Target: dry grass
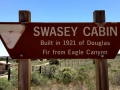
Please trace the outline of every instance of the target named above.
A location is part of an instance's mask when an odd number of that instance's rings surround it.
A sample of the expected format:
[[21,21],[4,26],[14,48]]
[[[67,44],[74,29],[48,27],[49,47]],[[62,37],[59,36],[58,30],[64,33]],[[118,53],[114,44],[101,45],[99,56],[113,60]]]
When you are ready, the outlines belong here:
[[[48,80],[46,84],[45,82],[45,85],[41,86],[37,86],[33,87],[32,85],[31,90],[96,90],[96,81],[95,70],[95,66],[90,58],[89,60],[86,59],[77,59],[65,60],[63,59],[59,61],[62,63],[60,64],[59,68],[63,67],[67,67],[68,66],[74,68],[75,70],[79,67],[86,65],[85,68],[86,66],[87,70],[86,72],[88,77],[87,76],[87,80],[85,83],[85,80],[82,84],[80,81],[72,82],[68,85],[66,85],[62,83],[58,83],[55,81]],[[108,59],[108,68],[109,84],[109,90],[120,90],[120,86],[115,84],[114,85],[112,80],[116,72],[120,71],[120,56],[116,56],[116,58],[114,59]],[[37,66],[44,64],[44,63],[48,63],[48,61],[32,61],[31,64],[31,66],[35,66],[39,65]],[[11,69],[17,69],[18,67],[18,63],[11,61],[12,65],[11,64]]]

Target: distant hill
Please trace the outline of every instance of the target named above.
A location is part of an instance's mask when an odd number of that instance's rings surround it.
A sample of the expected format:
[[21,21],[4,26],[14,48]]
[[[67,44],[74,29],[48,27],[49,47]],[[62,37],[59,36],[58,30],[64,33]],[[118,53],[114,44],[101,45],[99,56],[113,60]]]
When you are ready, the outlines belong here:
[[116,55],[119,56],[120,56],[120,52],[119,54]]
[[[5,58],[6,59],[8,57],[10,59],[12,58],[10,56],[0,56],[0,58]],[[119,56],[120,56],[120,52],[119,54],[116,55]]]
[[8,57],[10,60],[10,56],[4,56],[0,56],[0,58],[5,58],[6,59]]

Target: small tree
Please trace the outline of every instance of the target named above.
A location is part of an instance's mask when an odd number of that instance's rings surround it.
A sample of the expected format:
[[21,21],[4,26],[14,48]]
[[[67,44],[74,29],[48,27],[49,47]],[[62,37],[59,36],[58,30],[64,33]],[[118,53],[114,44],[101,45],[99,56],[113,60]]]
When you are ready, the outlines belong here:
[[60,68],[60,69],[56,71],[54,78],[55,76],[55,78],[58,82],[62,82],[66,84],[68,84],[76,79],[76,76],[77,74],[75,70],[69,67],[63,67],[65,68]]

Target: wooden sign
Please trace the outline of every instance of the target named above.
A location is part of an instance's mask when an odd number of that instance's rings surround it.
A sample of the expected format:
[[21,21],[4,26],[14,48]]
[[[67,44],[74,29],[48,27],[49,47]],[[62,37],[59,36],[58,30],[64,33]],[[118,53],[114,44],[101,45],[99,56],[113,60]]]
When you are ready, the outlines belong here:
[[99,27],[98,23],[91,23],[93,22],[87,23],[45,23],[41,22],[23,23],[16,23],[12,22],[12,23],[5,22],[1,22],[0,25],[0,33],[1,39],[9,54],[13,59],[27,59],[32,58],[30,59],[45,58],[61,58],[59,59],[66,58],[71,58],[69,59],[76,58],[104,58],[110,59],[115,58],[115,57],[119,50],[120,42],[119,43],[120,37],[120,23],[104,23],[103,26]]

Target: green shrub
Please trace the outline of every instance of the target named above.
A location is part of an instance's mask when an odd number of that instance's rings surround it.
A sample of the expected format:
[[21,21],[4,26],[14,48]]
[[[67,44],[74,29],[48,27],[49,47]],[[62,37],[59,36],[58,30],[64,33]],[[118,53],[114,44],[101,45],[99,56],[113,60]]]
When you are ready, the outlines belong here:
[[18,73],[17,69],[13,70],[12,69],[11,74],[10,81],[13,86],[17,88],[18,86]]
[[48,80],[48,78],[40,74],[38,73],[40,72],[33,72],[31,76],[31,84],[34,86],[41,86],[46,85],[46,84]]
[[111,65],[108,61],[107,66],[108,64],[108,68],[111,68]]
[[59,68],[61,69],[57,70],[54,76],[57,81],[59,82],[63,82],[64,84],[68,84],[76,79],[76,76],[77,74],[75,70],[69,67],[65,67],[63,68]]
[[33,72],[31,76],[31,81],[32,85],[38,86],[39,84],[40,86],[40,74],[39,76],[38,72]]
[[111,79],[111,83],[114,85],[120,85],[120,71],[119,71],[115,72],[115,73]]
[[55,65],[49,65],[44,67],[43,66],[41,74],[48,77],[49,78],[54,78],[55,71],[59,68]]
[[49,78],[53,78],[55,73],[55,71],[59,68],[55,65],[51,65],[50,68],[49,75],[48,76]]
[[5,78],[0,78],[0,90],[12,90],[12,86],[10,82]]
[[3,58],[0,58],[0,61],[5,61],[7,59]]
[[84,67],[79,67],[78,70],[78,78],[82,83],[86,78],[87,77],[86,68]]
[[120,69],[120,66],[117,67]]
[[118,71],[114,69],[109,70],[112,72],[110,73],[116,73]]

